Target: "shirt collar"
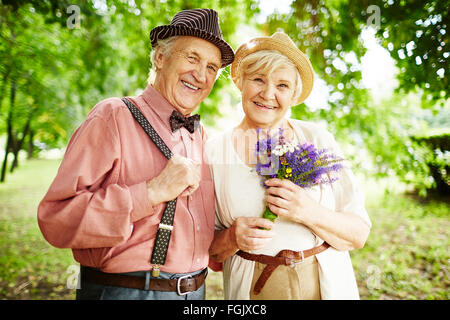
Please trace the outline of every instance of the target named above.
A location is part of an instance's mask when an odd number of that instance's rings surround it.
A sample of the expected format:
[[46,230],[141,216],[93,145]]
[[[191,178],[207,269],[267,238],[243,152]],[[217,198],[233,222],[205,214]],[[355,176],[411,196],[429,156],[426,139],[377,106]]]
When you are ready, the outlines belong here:
[[[165,97],[150,84],[148,84],[146,88],[141,95],[144,100],[147,104],[161,120],[162,122],[173,135],[171,130],[169,120],[171,115],[174,110],[177,110]],[[191,134],[187,129],[186,132],[192,139],[195,132]],[[185,128],[180,128],[180,130],[185,130]]]

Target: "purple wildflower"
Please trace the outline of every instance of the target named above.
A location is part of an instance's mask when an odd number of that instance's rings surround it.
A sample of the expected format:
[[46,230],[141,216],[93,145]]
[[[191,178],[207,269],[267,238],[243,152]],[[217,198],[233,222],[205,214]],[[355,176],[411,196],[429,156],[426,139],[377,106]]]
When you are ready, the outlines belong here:
[[[276,177],[282,179],[288,179],[300,187],[307,188],[316,185],[335,182],[338,178],[329,176],[332,172],[336,172],[342,169],[341,159],[330,153],[325,149],[318,150],[313,144],[303,143],[305,144],[298,144],[295,148],[289,147],[285,150],[281,156],[277,156],[273,150],[278,147],[282,147],[288,145],[283,134],[283,128],[279,129],[278,145],[273,146],[273,141],[277,141],[276,137],[271,137],[268,133],[265,139],[260,139],[261,128],[257,128],[258,140],[256,146],[256,153],[257,163],[255,168],[257,173],[262,177],[262,182],[265,187],[264,181]],[[275,214],[271,213],[267,206],[263,216],[272,220],[276,218]]]

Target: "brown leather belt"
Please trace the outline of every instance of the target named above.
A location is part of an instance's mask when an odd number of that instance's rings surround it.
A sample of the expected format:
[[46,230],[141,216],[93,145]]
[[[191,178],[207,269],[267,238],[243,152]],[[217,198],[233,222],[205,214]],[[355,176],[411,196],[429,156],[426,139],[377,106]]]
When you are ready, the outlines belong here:
[[275,269],[280,265],[284,265],[292,267],[301,262],[305,259],[312,256],[322,252],[326,250],[330,245],[324,241],[322,244],[316,247],[306,250],[301,251],[285,250],[280,251],[275,257],[266,255],[258,254],[251,254],[240,250],[236,254],[245,259],[258,262],[266,265],[266,266],[255,284],[254,293],[259,294],[264,286],[266,282]]
[[81,269],[81,277],[85,280],[89,282],[110,286],[130,288],[143,290],[166,291],[170,291],[177,292],[180,296],[197,290],[202,286],[209,270],[206,268],[200,273],[194,276],[188,275],[180,277],[176,279],[167,279],[151,278],[148,283],[148,288],[146,288],[146,278],[143,277],[119,274],[104,273],[96,269],[82,266]]

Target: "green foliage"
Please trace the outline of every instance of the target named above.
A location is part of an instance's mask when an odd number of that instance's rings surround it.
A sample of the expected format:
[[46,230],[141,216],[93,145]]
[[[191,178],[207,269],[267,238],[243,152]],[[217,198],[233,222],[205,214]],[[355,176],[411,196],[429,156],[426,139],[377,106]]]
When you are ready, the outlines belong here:
[[432,0],[385,1],[377,0],[369,3],[379,5],[381,9],[381,26],[376,33],[384,46],[390,50],[392,56],[396,61],[400,72],[398,76],[400,83],[398,88],[400,92],[406,92],[418,90],[422,91],[424,99],[428,101],[428,106],[438,101],[442,103],[449,98],[448,94],[449,82],[448,74],[449,70],[448,29],[450,20],[449,9],[450,1]]
[[[348,132],[353,127],[358,125],[357,115],[362,114],[367,107],[368,98],[367,91],[361,86],[361,71],[355,62],[360,63],[359,58],[363,56],[366,50],[358,38],[361,28],[356,22],[350,9],[354,2],[347,1],[294,1],[292,5],[292,13],[284,15],[272,15],[267,22],[267,30],[269,34],[281,29],[285,31],[310,58],[315,72],[326,84],[329,91],[329,98],[326,105],[321,106],[320,110],[309,110],[306,105],[300,105],[293,110],[293,116],[312,120],[325,119],[333,126],[332,130]],[[350,54],[358,59],[349,59]]]
[[[306,1],[294,1],[292,14],[288,16],[274,16],[269,22],[269,30],[273,31],[273,27],[281,27],[294,36],[301,47],[306,48],[318,73],[329,83],[329,78],[336,75],[327,50],[331,50],[331,54],[336,53],[333,57],[343,58],[347,52],[354,52],[359,59],[365,51],[359,38],[361,31],[368,26],[376,29],[378,38],[382,44],[390,53],[400,71],[398,75],[399,84],[398,91],[404,93],[421,90],[428,106],[438,102],[442,103],[448,99],[448,77],[449,63],[448,42],[449,10],[449,1],[430,0],[424,1],[420,0],[398,1],[376,0],[350,1],[346,0],[336,1],[323,1],[308,0]],[[352,78],[359,82],[358,72],[352,74]],[[332,68],[326,77],[323,73],[327,67]],[[379,11],[379,25],[375,16]]]
[[[292,117],[307,120],[326,122],[330,131],[336,135],[338,141],[353,147],[353,152],[348,155],[362,169],[369,160],[360,156],[361,150],[368,150],[372,170],[368,174],[381,176],[395,173],[423,190],[434,184],[426,158],[427,150],[422,144],[411,138],[437,126],[449,129],[448,113],[443,112],[448,106],[448,51],[449,1],[427,0],[396,1],[296,0],[292,2],[290,14],[269,14],[265,23],[257,26],[254,17],[259,11],[257,0],[208,0],[126,1],[114,0],[98,1],[80,0],[74,3],[81,11],[79,26],[69,27],[71,13],[67,11],[72,2],[47,0],[18,1],[2,0],[0,6],[0,136],[8,134],[8,123],[12,123],[10,152],[24,139],[21,149],[34,144],[42,148],[64,147],[75,129],[96,103],[108,97],[138,94],[145,87],[150,64],[149,32],[155,25],[168,24],[175,13],[183,9],[210,7],[218,11],[224,38],[235,48],[239,45],[236,41],[243,25],[257,27],[262,34],[269,35],[278,30],[284,30],[310,58],[316,74],[316,84],[322,83],[327,92],[322,105],[312,107],[302,103],[292,109]],[[398,85],[394,96],[385,101],[377,102],[362,82],[361,59],[367,51],[361,38],[361,32],[368,27],[374,28],[378,42],[388,50],[398,69]],[[228,66],[217,80],[211,95],[201,104],[198,110],[205,124],[211,128],[221,116],[221,106],[226,95],[236,104],[239,97],[230,80]],[[368,8],[379,8],[380,25],[373,24],[376,13]],[[440,123],[435,118],[441,114]],[[424,114],[423,109],[433,113]]]
[[[326,122],[328,129],[336,135],[337,139],[354,147],[349,155],[359,167],[363,168],[368,159],[361,156],[361,149],[367,149],[372,159],[373,171],[366,171],[371,175],[385,176],[394,173],[411,183],[424,194],[426,189],[433,186],[428,157],[430,152],[410,137],[429,129],[434,125],[416,115],[423,115],[423,109],[431,109],[435,114],[441,112],[448,97],[448,77],[438,75],[448,71],[448,40],[447,31],[449,15],[448,1],[330,1],[293,1],[290,14],[272,14],[263,27],[268,35],[280,29],[285,31],[310,58],[317,76],[315,82],[324,81],[328,92],[327,102],[322,106],[312,109],[306,104],[293,107],[292,116],[300,119]],[[366,52],[360,33],[368,27],[375,28],[378,40],[387,49],[399,69],[398,77],[399,85],[392,97],[384,101],[376,102],[362,82],[360,62]],[[441,119],[443,127],[450,128],[449,117]],[[379,10],[379,25],[376,24],[374,8]],[[404,56],[398,51],[403,50]]]
[[[17,149],[33,145],[48,149],[64,147],[72,134],[95,104],[104,99],[113,96],[137,95],[147,84],[146,80],[150,66],[150,49],[149,32],[155,25],[168,24],[175,13],[182,9],[202,7],[213,7],[219,12],[222,30],[225,38],[236,32],[237,25],[250,17],[252,0],[232,1],[168,1],[163,3],[159,1],[96,1],[80,0],[74,4],[79,10],[79,24],[75,20],[68,1],[13,1],[3,0],[0,6],[0,84],[0,136],[6,133],[6,152],[12,152],[17,155]],[[217,81],[215,90],[201,106],[198,112],[204,115],[205,122],[211,124],[219,109],[222,97],[219,90],[228,85],[228,77],[222,77]],[[34,150],[29,150],[30,155],[35,154]],[[26,141],[20,145],[22,138]]]
[[86,36],[82,39],[75,37],[65,25],[66,15],[64,17],[64,28],[61,24],[63,19],[48,19],[49,15],[56,10],[61,18],[61,7],[54,7],[49,11],[46,2],[37,2],[36,8],[29,4],[18,2],[15,7],[7,6],[1,6],[2,22],[0,29],[0,36],[2,40],[0,47],[1,62],[0,66],[2,95],[0,99],[0,113],[6,121],[11,121],[14,135],[20,135],[25,120],[31,118],[31,127],[30,132],[34,132],[34,138],[53,147],[62,146],[66,141],[69,133],[73,128],[80,117],[72,107],[76,102],[75,88],[77,81],[77,74],[80,70],[76,60],[70,59],[80,48],[79,44],[86,42]]
[[438,134],[426,136],[420,136],[412,137],[412,141],[416,141],[423,151],[424,155],[424,162],[428,168],[429,172],[433,178],[433,183],[432,187],[438,191],[441,195],[450,195],[450,180],[449,176],[450,170],[450,132],[446,132]]

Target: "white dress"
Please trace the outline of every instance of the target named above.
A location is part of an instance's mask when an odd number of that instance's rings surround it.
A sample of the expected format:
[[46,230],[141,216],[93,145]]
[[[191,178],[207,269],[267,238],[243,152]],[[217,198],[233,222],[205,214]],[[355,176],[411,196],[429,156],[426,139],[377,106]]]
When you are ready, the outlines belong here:
[[[229,228],[237,217],[261,217],[265,207],[264,195],[265,191],[261,184],[260,178],[255,171],[240,159],[233,146],[231,129],[207,142],[206,149],[214,181],[216,198],[216,219],[215,226],[218,231]],[[319,276],[321,295],[322,299],[359,299],[359,295],[349,253],[345,251],[338,251],[331,247],[316,256],[319,264]],[[335,211],[351,212],[363,218],[370,226],[371,222],[364,207],[364,196],[357,187],[354,175],[349,168],[345,167],[337,173],[338,180],[332,184],[321,185],[306,189],[310,196],[324,206]],[[272,241],[265,247],[252,253],[262,254],[275,256],[281,250],[288,249],[298,251],[311,248],[324,242],[307,227],[279,216],[275,222],[274,230],[276,234]],[[243,300],[249,299],[254,267],[254,262],[233,255],[224,262],[223,269],[225,299],[230,300],[238,299]],[[295,132],[294,141],[313,143],[319,149],[326,148],[331,152],[342,157],[341,150],[330,133],[313,123],[292,119],[288,119]]]

